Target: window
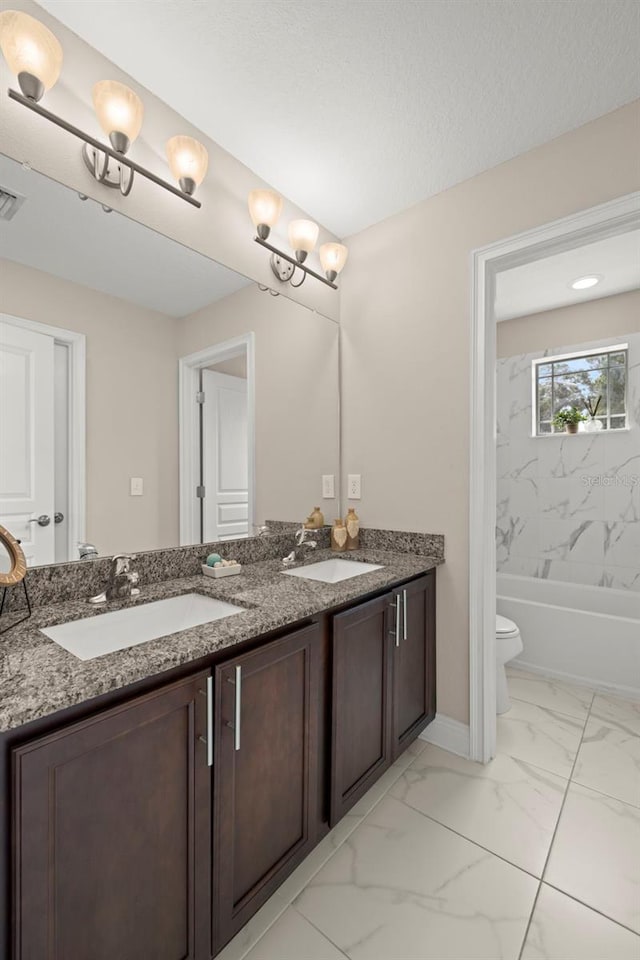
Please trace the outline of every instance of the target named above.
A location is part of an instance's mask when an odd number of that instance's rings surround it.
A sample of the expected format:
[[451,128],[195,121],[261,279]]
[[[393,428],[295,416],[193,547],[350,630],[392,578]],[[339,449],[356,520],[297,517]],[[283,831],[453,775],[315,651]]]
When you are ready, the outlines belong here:
[[600,422],[602,429],[614,430],[626,428],[626,392],[628,347],[626,343],[612,347],[583,353],[552,357],[546,357],[533,361],[534,435],[547,435],[564,431],[554,425],[553,418],[564,407],[574,406],[588,417],[598,404],[595,419]]

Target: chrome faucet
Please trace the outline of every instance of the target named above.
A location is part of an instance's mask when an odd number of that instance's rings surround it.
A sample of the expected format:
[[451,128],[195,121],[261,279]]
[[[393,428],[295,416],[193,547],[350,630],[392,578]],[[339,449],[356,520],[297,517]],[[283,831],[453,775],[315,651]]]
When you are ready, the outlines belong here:
[[117,555],[113,557],[111,563],[110,579],[105,591],[99,595],[89,598],[90,603],[99,604],[116,599],[124,599],[140,595],[140,589],[136,586],[140,580],[138,572],[130,570],[131,561],[136,560],[136,554],[130,555]]
[[303,548],[313,549],[317,548],[317,541],[306,539],[311,535],[313,531],[303,526],[295,532],[295,539],[296,547],[302,549],[298,550],[294,549],[287,557],[283,558],[283,564],[287,566],[293,564],[303,556]]

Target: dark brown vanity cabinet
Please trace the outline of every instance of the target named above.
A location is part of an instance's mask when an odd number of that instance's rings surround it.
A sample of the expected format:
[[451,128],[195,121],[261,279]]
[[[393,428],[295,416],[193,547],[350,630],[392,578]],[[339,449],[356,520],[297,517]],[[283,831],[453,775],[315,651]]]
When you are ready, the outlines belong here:
[[206,673],[201,673],[35,740],[14,750],[14,960],[209,960],[210,954],[210,776],[205,747],[197,738],[206,734]]
[[215,668],[215,711],[213,867],[213,888],[214,946],[216,952],[238,931],[316,844],[317,835],[320,659],[321,628],[317,622]]
[[331,764],[331,825],[335,824],[364,794],[435,716],[435,574],[428,574],[395,591],[338,614],[333,619],[333,700],[331,716],[332,759]]
[[393,703],[392,756],[394,761],[417,735],[434,719],[436,710],[436,674],[435,573],[411,582],[394,593],[393,610],[396,621],[393,632]]

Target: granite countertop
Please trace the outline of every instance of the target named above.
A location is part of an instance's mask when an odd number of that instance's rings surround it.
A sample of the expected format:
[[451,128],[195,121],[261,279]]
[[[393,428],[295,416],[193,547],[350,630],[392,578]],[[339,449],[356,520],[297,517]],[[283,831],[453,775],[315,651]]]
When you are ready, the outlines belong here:
[[[332,585],[284,575],[281,560],[268,560],[244,565],[241,575],[217,580],[198,575],[146,585],[141,583],[141,596],[132,600],[109,603],[96,609],[83,600],[71,600],[35,608],[31,618],[0,637],[0,734],[63,709],[199,659],[364,596],[435,568],[443,562],[443,558],[365,548],[347,558],[383,565],[380,569]],[[87,661],[80,660],[41,633],[40,628],[195,591],[246,608],[243,613],[192,628]],[[307,564],[337,556],[330,550],[320,549],[309,555]]]

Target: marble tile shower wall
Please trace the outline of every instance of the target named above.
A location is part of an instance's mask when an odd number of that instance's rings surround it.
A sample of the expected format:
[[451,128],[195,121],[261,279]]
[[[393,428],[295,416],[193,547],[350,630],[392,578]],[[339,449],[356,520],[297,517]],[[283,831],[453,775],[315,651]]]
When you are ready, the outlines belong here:
[[497,571],[590,585],[640,591],[640,333],[619,339],[629,344],[628,397],[628,430],[569,436],[532,437],[532,359],[608,345],[611,341],[574,345],[498,360],[497,370]]

